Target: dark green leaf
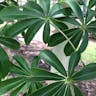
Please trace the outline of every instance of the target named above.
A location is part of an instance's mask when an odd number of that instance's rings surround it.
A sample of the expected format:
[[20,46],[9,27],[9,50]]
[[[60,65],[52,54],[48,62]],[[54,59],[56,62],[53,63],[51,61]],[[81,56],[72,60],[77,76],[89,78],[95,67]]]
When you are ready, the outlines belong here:
[[86,48],[87,47],[89,38],[88,37],[88,32],[84,32],[86,33],[84,34],[82,42],[78,50],[79,50],[80,53],[82,53]]
[[27,31],[25,35],[25,43],[28,45],[34,37],[42,25],[43,25],[44,21],[40,20],[36,22],[27,30]]
[[[43,69],[37,68],[31,68],[32,72],[31,70],[31,75],[33,75],[29,77],[28,80],[35,81],[39,81],[52,80],[61,80],[65,78],[61,76],[54,73],[49,72]],[[27,77],[26,76],[26,78],[27,78]]]
[[[52,47],[57,45],[61,43],[67,39],[59,32],[54,34],[50,37],[49,43],[48,41],[48,45]],[[78,28],[72,28],[74,29],[69,29],[62,32],[69,38],[72,37],[77,30],[78,32]]]
[[77,86],[73,85],[74,89],[75,96],[78,96],[79,93],[79,96],[84,96],[80,90]]
[[67,22],[76,26],[80,26],[80,24],[75,18],[67,17],[61,17],[63,18],[58,18],[60,21]]
[[67,75],[65,69],[62,64],[56,56],[56,55],[51,52],[52,51],[46,50],[44,50],[40,52],[39,57],[45,61],[45,62],[54,67],[57,71],[61,73],[61,74],[66,76]]
[[73,79],[77,81],[88,80],[90,80],[96,78],[96,63],[92,63],[87,65],[83,68],[73,76]]
[[[3,63],[0,59],[0,79],[2,79],[6,76],[7,76],[11,69],[13,65],[9,60],[5,60]],[[4,57],[3,56],[3,58],[4,58]]]
[[[39,96],[37,95],[42,96],[54,96],[54,95],[62,85],[64,83],[62,82],[55,82],[57,83],[53,83],[40,89],[34,93],[30,95],[31,96],[31,95],[34,96]],[[56,96],[58,96],[57,94]],[[61,94],[61,96],[62,96],[62,95]]]
[[24,32],[21,30],[24,30],[32,24],[36,23],[38,20],[39,19],[25,19],[27,20],[23,20],[18,22],[14,24],[10,27],[8,29],[5,33],[6,36],[13,37],[17,35],[19,35],[17,34]]
[[7,20],[7,21],[16,19],[20,19],[31,18],[31,16],[25,13],[18,8],[20,7],[13,6],[9,6],[5,8],[1,11],[0,12],[0,19],[3,20]]
[[12,49],[19,49],[20,47],[19,41],[18,43],[16,40],[15,40],[11,38],[3,37],[0,36],[0,43]]
[[63,31],[67,29],[68,29],[67,25],[60,21],[56,19],[51,19],[52,23],[55,25],[54,28],[56,26],[57,27],[61,30]]
[[95,6],[96,4],[96,0],[90,0],[89,3],[88,7],[91,8]]
[[[68,42],[65,46],[64,51],[64,52],[66,55],[67,56],[68,56],[74,52],[74,50],[75,52],[80,42],[83,32],[80,30],[79,30],[75,33],[74,33],[73,37],[69,40],[72,42],[73,46]],[[74,49],[73,47],[74,45]]]
[[7,60],[8,62],[9,58],[5,50],[0,46],[0,61],[4,62],[5,61]]
[[1,95],[9,91],[13,88],[18,85],[19,86],[22,82],[23,84],[23,79],[19,78],[14,78],[10,79],[3,81],[0,82],[0,95]]
[[70,78],[72,76],[75,70],[75,68],[78,64],[80,59],[80,54],[77,50],[77,52],[73,53],[70,58],[69,62],[68,71]]
[[80,20],[83,24],[84,22],[83,14],[79,5],[76,0],[65,0],[65,1],[72,9],[75,14]]
[[43,39],[44,43],[48,43],[50,38],[50,27],[49,22],[46,22],[44,27],[43,34]]
[[88,9],[87,12],[85,21],[86,25],[89,21],[93,20],[92,19],[95,15],[95,11]]

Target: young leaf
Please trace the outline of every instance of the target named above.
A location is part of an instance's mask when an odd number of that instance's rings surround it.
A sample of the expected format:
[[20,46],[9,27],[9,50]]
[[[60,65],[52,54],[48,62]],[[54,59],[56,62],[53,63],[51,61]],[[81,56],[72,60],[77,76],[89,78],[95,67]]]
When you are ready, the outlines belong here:
[[77,81],[88,80],[90,80],[96,78],[96,63],[92,63],[87,65],[74,75],[73,74],[73,79]]
[[44,50],[40,52],[39,57],[42,59],[47,63],[52,66],[59,72],[63,75],[66,76],[67,75],[65,69],[62,64],[56,56],[56,55],[51,52],[52,51],[46,50]]

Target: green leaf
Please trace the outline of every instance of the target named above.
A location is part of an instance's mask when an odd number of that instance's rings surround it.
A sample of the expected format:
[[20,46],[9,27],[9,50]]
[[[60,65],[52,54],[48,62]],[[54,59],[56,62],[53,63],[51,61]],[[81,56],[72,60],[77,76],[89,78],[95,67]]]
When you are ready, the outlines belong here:
[[40,52],[39,57],[42,59],[47,63],[52,66],[59,72],[63,75],[66,76],[67,75],[65,69],[62,64],[56,56],[56,55],[51,52],[52,51],[46,50],[44,50]]
[[[51,35],[50,39],[48,43],[49,44],[47,45],[52,47],[57,45],[65,41],[66,40],[68,40],[59,32],[57,33],[56,33],[52,35]],[[74,28],[72,29],[64,30],[63,33],[69,38],[73,36],[76,31],[78,31],[78,28]]]
[[[13,65],[9,60],[6,60],[2,62],[0,59],[0,79],[2,79],[6,76],[7,76],[11,69]],[[4,58],[4,57],[3,56],[3,58]],[[6,70],[5,71],[5,69],[6,69]]]
[[8,29],[5,33],[6,36],[13,37],[17,36],[18,34],[24,32],[21,30],[24,30],[32,24],[36,23],[38,20],[39,19],[25,19],[27,20],[22,20],[14,24],[10,27]]
[[65,96],[72,96],[71,89],[70,91],[70,86],[67,86],[67,87],[66,91]]
[[92,19],[95,15],[95,11],[88,9],[87,12],[85,22],[86,24],[92,20]]
[[7,60],[8,62],[9,58],[5,50],[0,46],[0,61],[4,62],[5,61]]
[[88,32],[84,32],[86,33],[84,34],[82,42],[78,50],[80,53],[84,52],[87,47],[89,39],[88,36]]
[[0,19],[6,21],[17,19],[20,19],[31,18],[31,16],[25,13],[18,8],[20,7],[12,6],[7,6],[9,7],[5,7],[1,12],[0,10]]
[[29,82],[28,81],[25,85],[25,83],[21,83],[21,86],[19,86],[14,90],[11,92],[11,96],[17,96],[21,93],[25,94],[23,93],[27,92],[28,88],[29,88],[31,83]]
[[26,70],[27,71],[31,70],[30,69],[29,64],[25,59],[24,57],[19,55],[15,55],[14,58],[18,63],[20,67]]
[[79,52],[78,51],[74,53],[73,53],[70,58],[69,63],[68,69],[68,73],[70,77],[72,76],[75,70],[75,68],[78,64],[81,56]]
[[16,40],[15,40],[11,38],[3,37],[0,36],[0,43],[12,49],[19,49],[20,47],[19,41],[18,43]]
[[46,15],[48,15],[50,8],[50,0],[45,0],[47,1],[43,0],[39,0],[39,3],[45,14]]
[[65,1],[72,9],[75,14],[79,19],[83,24],[84,22],[83,14],[79,5],[76,0],[65,0]]
[[44,21],[42,20],[38,20],[40,21],[35,22],[27,31],[25,35],[25,43],[28,45],[34,37],[42,25],[43,25]]
[[4,23],[2,22],[4,21],[0,20],[0,24]]
[[[56,96],[54,95],[58,90],[61,86],[62,86],[63,82],[56,82],[54,83],[53,83],[40,89],[34,93],[30,95],[31,96],[31,95],[34,96],[39,96],[37,95],[42,96]],[[58,96],[60,95],[55,95]],[[62,96],[62,95],[61,94],[61,96]]]
[[[75,52],[80,42],[83,32],[81,30],[77,30],[77,33],[75,29],[74,34],[70,40],[72,43],[72,45],[68,42],[65,46],[64,51],[64,52],[66,55],[67,56],[68,56],[74,52],[74,50]],[[73,46],[71,46],[74,45],[74,49]]]
[[89,3],[88,7],[91,8],[95,6],[96,4],[96,0],[90,0]]
[[35,2],[29,0],[24,6],[23,8],[29,9],[30,11],[35,10],[36,12],[40,12],[40,13],[44,14],[44,12],[42,8],[41,9],[40,5]]
[[75,94],[75,96],[78,96],[79,93],[79,96],[84,96],[81,91],[77,86],[73,85]]
[[43,34],[43,39],[44,43],[48,43],[50,38],[50,26],[49,22],[46,22],[44,27]]
[[96,20],[94,21],[93,21],[87,25],[87,31],[90,32],[94,32],[92,33],[96,32]]
[[[54,73],[49,72],[43,69],[37,68],[31,68],[32,72],[31,70],[31,75],[28,79],[29,80],[34,81],[36,81],[34,82],[39,81],[52,80],[60,80],[64,79],[64,77],[56,74]],[[27,77],[25,78],[27,79]]]
[[33,67],[37,68],[39,64],[38,64],[40,60],[41,59],[37,56],[35,56],[34,58],[33,56],[31,67],[32,69]]
[[68,29],[67,25],[60,21],[56,19],[51,19],[51,20],[54,25],[55,28],[55,26],[58,27],[60,30],[65,31],[63,30]]
[[14,78],[10,79],[3,81],[0,82],[0,95],[1,95],[9,91],[14,88],[14,87],[18,85],[19,86],[23,81],[23,79],[19,78]]
[[67,17],[63,17],[61,18],[57,18],[61,21],[66,22],[72,24],[76,26],[80,26],[80,24],[75,18]]
[[73,79],[77,81],[88,80],[90,80],[96,78],[96,63],[92,63],[87,65],[78,72],[75,74],[74,73]]

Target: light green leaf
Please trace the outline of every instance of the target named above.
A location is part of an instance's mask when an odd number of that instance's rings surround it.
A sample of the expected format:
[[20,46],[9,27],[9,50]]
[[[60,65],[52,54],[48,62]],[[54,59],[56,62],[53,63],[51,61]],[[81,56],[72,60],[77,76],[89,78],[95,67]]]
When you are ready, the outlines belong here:
[[47,1],[43,0],[39,0],[39,3],[45,14],[45,16],[48,15],[50,8],[50,0],[45,0]]

